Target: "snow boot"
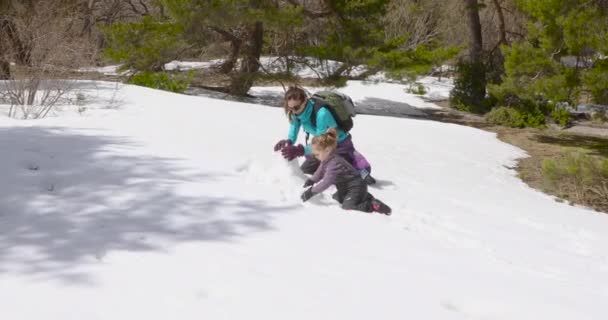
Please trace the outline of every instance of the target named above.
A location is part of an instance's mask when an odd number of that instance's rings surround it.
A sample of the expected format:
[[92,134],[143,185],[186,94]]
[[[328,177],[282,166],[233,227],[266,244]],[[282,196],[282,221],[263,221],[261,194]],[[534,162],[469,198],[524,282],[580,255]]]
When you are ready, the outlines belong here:
[[387,215],[387,216],[391,215],[392,210],[391,209],[390,207],[385,204],[381,201],[377,199],[373,199],[371,202],[371,205],[373,212],[376,212]]

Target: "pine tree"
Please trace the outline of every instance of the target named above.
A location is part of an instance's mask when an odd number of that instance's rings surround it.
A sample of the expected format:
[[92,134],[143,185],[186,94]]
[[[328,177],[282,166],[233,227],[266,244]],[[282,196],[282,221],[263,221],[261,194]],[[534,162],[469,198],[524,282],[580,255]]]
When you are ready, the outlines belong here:
[[523,11],[528,14],[530,21],[528,27],[529,34],[525,40],[514,44],[510,47],[503,47],[506,72],[503,85],[491,87],[491,92],[504,103],[526,100],[536,103],[556,105],[563,101],[575,106],[583,89],[587,89],[591,91],[596,102],[605,102],[608,95],[608,80],[606,75],[607,65],[604,58],[608,53],[606,42],[608,35],[608,19],[607,10],[601,6],[601,1],[572,0],[519,0],[518,4]]

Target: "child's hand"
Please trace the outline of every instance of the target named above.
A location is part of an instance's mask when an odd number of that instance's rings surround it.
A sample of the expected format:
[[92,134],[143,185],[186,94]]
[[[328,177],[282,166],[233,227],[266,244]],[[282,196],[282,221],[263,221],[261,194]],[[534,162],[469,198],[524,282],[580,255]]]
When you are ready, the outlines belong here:
[[308,187],[313,186],[315,182],[310,179],[307,179],[304,184],[303,187],[304,188]]
[[311,198],[315,195],[312,191],[312,187],[310,188],[308,188],[303,194],[302,192],[301,198],[303,202],[305,202]]

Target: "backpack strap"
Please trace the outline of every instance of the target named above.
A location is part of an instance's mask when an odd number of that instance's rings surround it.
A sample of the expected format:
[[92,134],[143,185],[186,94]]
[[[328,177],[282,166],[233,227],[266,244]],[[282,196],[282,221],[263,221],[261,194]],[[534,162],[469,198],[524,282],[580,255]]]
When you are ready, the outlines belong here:
[[[313,108],[313,109],[310,116],[310,120],[313,126],[316,128],[316,122],[317,114],[320,109],[326,105],[326,103],[322,100],[315,97],[311,97],[310,100],[314,101]],[[306,133],[306,137],[305,141],[308,146],[308,140],[310,135],[307,131]]]

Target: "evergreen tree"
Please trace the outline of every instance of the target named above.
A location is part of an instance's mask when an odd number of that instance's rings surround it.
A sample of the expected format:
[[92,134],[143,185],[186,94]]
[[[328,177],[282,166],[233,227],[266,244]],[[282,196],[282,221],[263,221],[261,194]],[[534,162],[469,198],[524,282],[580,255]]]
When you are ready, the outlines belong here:
[[[517,103],[523,100],[554,106],[561,102],[566,102],[575,106],[583,89],[589,89],[597,102],[606,102],[608,91],[607,63],[604,57],[608,54],[606,43],[608,36],[608,18],[606,9],[601,6],[601,1],[573,0],[518,0],[519,6],[529,16],[528,35],[526,39],[502,49],[505,56],[505,73],[503,85],[491,87],[491,92],[502,102],[508,104]],[[551,107],[545,110],[551,112]]]

